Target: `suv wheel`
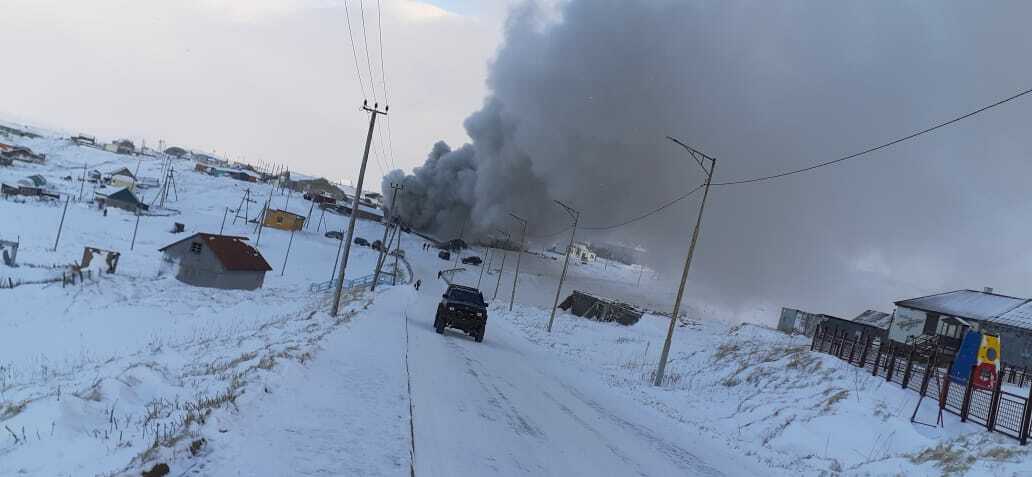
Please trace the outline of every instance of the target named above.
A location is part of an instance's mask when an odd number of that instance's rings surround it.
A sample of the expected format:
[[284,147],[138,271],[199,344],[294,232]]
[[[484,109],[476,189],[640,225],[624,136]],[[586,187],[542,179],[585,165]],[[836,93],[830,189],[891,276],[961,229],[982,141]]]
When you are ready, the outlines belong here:
[[445,327],[444,322],[439,315],[435,317],[434,327],[437,334],[443,334],[444,330]]
[[475,342],[482,342],[484,338],[485,330],[482,326],[476,333],[474,336]]

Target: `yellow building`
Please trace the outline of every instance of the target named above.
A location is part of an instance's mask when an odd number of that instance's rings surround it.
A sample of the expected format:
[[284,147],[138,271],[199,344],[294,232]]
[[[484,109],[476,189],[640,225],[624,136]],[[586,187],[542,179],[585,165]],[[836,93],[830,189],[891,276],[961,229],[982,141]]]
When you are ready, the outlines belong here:
[[305,221],[305,217],[291,212],[277,209],[268,209],[264,215],[263,222],[264,226],[270,227],[282,230],[293,231],[301,230]]

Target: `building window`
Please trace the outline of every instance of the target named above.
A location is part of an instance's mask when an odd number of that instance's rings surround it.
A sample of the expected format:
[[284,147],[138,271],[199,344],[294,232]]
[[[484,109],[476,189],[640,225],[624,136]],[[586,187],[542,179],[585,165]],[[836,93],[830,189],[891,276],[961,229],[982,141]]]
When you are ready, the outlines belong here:
[[283,217],[281,216],[277,216],[276,219],[276,223],[278,224],[282,224],[283,222]]
[[198,242],[193,242],[190,247],[190,251],[196,254],[200,254],[202,249],[202,244]]

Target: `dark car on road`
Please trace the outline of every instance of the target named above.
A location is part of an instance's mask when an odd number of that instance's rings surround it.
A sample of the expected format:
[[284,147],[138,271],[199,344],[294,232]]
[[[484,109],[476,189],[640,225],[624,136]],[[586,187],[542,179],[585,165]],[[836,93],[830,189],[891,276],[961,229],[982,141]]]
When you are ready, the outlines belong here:
[[435,331],[439,334],[443,334],[445,328],[449,327],[461,330],[473,337],[476,342],[483,342],[487,318],[487,306],[480,291],[475,288],[451,284],[443,295],[437,309],[434,325]]
[[342,232],[338,231],[329,231],[325,233],[325,237],[333,239],[342,240],[344,236]]
[[379,251],[383,249],[383,244],[381,240],[376,240],[372,243],[371,248],[372,248]]
[[450,260],[450,252],[446,250],[440,250],[437,256],[443,260]]
[[370,246],[369,242],[365,239],[360,237],[358,237],[354,239],[353,243],[357,245],[364,246]]
[[478,266],[482,263],[482,259],[477,256],[470,256],[462,259],[461,261],[463,264],[474,265]]

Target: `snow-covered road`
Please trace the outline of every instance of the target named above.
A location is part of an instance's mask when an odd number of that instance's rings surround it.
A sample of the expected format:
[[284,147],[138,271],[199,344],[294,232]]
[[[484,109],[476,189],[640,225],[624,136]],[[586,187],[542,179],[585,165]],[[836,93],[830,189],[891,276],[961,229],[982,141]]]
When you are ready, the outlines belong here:
[[[446,284],[439,280],[428,280],[416,300],[407,307],[415,444],[415,474],[421,476],[504,475],[719,475],[754,474],[742,466],[728,467],[722,449],[713,449],[702,436],[694,435],[639,406],[611,395],[599,378],[553,368],[554,362],[545,351],[527,340],[500,316],[489,321],[485,341],[480,344],[458,331],[447,330],[443,337],[432,329],[433,313]],[[433,277],[437,272],[417,267],[416,276]]]

